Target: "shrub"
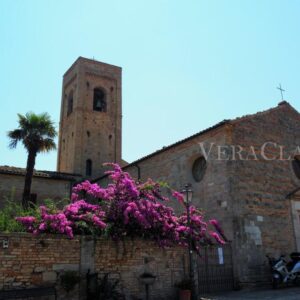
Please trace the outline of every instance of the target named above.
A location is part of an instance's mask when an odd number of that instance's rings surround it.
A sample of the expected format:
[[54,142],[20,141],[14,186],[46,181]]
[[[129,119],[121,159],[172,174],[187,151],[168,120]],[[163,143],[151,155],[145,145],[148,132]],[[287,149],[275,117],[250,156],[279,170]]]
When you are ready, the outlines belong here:
[[8,233],[13,232],[26,232],[26,228],[15,219],[15,216],[37,216],[38,214],[33,206],[26,211],[24,211],[21,205],[11,200],[7,199],[4,204],[4,208],[0,211],[0,232]]
[[[34,215],[17,217],[16,220],[25,226],[26,230],[33,233],[41,233],[45,232],[65,234],[71,238],[77,233],[100,235],[105,234],[116,240],[126,237],[141,237],[154,240],[161,246],[183,245],[187,247],[187,242],[190,237],[196,250],[202,245],[212,244],[214,240],[223,245],[225,236],[217,221],[213,220],[206,222],[201,211],[190,205],[190,226],[188,226],[186,213],[176,216],[172,208],[164,204],[171,201],[178,201],[183,204],[183,195],[173,190],[171,199],[164,197],[160,190],[161,185],[151,180],[141,184],[136,182],[116,164],[109,164],[113,169],[107,172],[112,182],[105,189],[97,184],[93,184],[88,181],[83,182],[73,188],[72,203],[67,205],[61,210],[56,209],[52,210],[45,206],[41,206],[38,217]],[[207,229],[210,224],[215,228],[212,230]],[[91,200],[94,204],[87,202]]]
[[[8,233],[13,232],[25,232],[29,230],[20,222],[16,216],[23,218],[26,218],[38,220],[40,219],[40,208],[33,204],[34,203],[29,203],[28,209],[24,210],[21,204],[17,203],[16,200],[10,199],[6,199],[4,203],[4,207],[0,211],[0,232]],[[64,205],[61,203],[66,203],[66,199],[60,201],[56,201],[49,199],[44,200],[45,206],[48,210],[53,212],[57,211],[57,207]]]

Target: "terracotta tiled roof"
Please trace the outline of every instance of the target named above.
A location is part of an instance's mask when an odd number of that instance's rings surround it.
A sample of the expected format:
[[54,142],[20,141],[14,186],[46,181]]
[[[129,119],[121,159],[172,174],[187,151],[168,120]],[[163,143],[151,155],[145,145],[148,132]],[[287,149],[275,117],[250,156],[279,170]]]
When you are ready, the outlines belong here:
[[[60,172],[50,171],[46,171],[34,170],[34,174],[33,175],[34,177],[38,177],[54,179],[59,179],[73,181],[78,179],[81,175],[77,174],[64,173]],[[0,166],[0,174],[19,175],[24,177],[26,169],[25,168],[21,168],[9,166]]]
[[284,99],[283,101],[279,102],[277,106],[271,108],[266,110],[257,112],[253,114],[250,114],[235,118],[230,120],[230,123],[233,124],[255,117],[259,116],[263,116],[271,112],[273,112],[277,110],[279,110],[284,106],[289,108],[299,114],[297,110],[286,101]]

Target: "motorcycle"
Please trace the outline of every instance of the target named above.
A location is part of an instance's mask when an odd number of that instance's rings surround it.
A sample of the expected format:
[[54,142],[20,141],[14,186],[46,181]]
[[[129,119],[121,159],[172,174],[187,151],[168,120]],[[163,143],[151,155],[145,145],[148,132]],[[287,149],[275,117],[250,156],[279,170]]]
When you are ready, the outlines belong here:
[[291,261],[287,262],[284,255],[282,255],[277,259],[273,257],[267,256],[272,273],[272,285],[274,289],[278,288],[279,284],[283,283],[287,284],[291,282],[297,285],[300,281],[300,252],[294,252],[290,254]]

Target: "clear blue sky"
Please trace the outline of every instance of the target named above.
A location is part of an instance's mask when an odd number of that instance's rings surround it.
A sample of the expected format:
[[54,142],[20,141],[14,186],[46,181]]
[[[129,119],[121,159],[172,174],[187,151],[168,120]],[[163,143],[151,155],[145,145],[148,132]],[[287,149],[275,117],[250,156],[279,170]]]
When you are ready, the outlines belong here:
[[[196,0],[190,1],[173,0],[169,1],[130,1],[99,0],[91,1],[0,0],[0,99],[1,103],[0,124],[0,165],[25,166],[27,154],[21,146],[16,150],[8,150],[7,131],[17,126],[17,114],[32,111],[37,113],[48,111],[58,126],[60,105],[62,75],[78,56],[82,56],[121,66],[123,71],[123,156],[126,161],[131,161],[212,125],[222,120],[260,111],[276,105],[280,100],[280,94],[276,87],[280,81],[287,91],[285,97],[296,109],[300,110],[300,75],[300,1],[295,0],[205,1]],[[50,154],[38,156],[36,168],[52,170],[56,169],[56,151]]]

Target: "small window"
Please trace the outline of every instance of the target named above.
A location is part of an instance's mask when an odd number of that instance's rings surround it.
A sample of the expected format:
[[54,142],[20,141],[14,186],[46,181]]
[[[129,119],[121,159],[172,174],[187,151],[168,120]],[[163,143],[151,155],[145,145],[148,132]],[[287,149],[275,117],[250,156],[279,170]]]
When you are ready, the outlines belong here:
[[68,98],[67,114],[68,117],[72,112],[73,110],[73,92],[71,91]]
[[96,88],[95,90],[94,88],[93,106],[93,110],[95,111],[106,112],[107,107],[106,103],[105,94],[103,90],[98,88]]
[[86,162],[86,176],[91,176],[92,174],[92,160],[88,159]]
[[206,170],[206,161],[204,157],[198,157],[194,162],[192,168],[192,173],[193,177],[196,182],[200,182],[203,178]]
[[296,158],[295,156],[293,161],[292,159],[292,164],[293,170],[298,179],[300,179],[300,157],[296,156]]

